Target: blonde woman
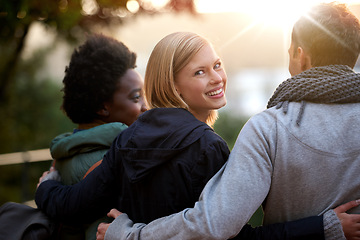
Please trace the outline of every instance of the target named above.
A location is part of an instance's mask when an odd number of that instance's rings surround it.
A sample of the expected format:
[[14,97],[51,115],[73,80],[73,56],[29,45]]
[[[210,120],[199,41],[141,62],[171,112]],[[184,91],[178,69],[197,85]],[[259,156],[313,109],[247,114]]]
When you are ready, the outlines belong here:
[[[229,155],[229,150],[224,140],[211,129],[217,117],[217,110],[226,104],[225,94],[227,78],[222,62],[212,46],[205,38],[193,33],[177,32],[164,37],[155,47],[149,59],[145,76],[145,95],[149,110],[144,113],[127,129],[116,138],[111,148],[104,157],[102,163],[81,182],[71,187],[62,185],[55,180],[43,181],[36,192],[36,202],[39,207],[52,217],[67,221],[83,222],[91,220],[115,208],[127,213],[133,221],[147,223],[157,218],[165,216],[193,206],[199,197],[207,181],[224,165]],[[322,234],[322,217],[315,217],[308,221],[315,225],[309,232],[315,229]],[[282,225],[277,225],[271,230],[276,229],[279,234],[288,234]],[[109,239],[116,235],[116,231],[109,232]],[[270,238],[274,235],[263,235]],[[308,229],[303,229],[302,235]],[[104,235],[99,234],[99,239]]]
[[[93,220],[115,207],[130,213],[132,218],[138,221],[146,222],[178,211],[187,207],[191,207],[198,198],[206,182],[221,168],[228,158],[229,150],[225,141],[212,130],[211,125],[215,122],[217,115],[216,110],[226,105],[225,93],[227,78],[221,60],[206,39],[192,33],[175,33],[162,40],[155,48],[149,60],[145,78],[145,93],[148,104],[149,110],[144,113],[127,129],[120,134],[116,139],[100,165],[96,168],[81,182],[72,186],[64,186],[58,181],[45,181],[40,184],[36,193],[36,201],[39,207],[52,217],[71,222],[81,222]],[[166,45],[167,51],[162,51]]]

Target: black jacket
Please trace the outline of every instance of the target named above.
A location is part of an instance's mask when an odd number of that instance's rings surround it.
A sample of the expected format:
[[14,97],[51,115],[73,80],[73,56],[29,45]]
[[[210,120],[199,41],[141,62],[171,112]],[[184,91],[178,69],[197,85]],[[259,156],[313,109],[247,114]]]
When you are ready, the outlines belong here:
[[128,214],[135,222],[145,222],[180,211],[188,207],[192,207],[198,199],[203,188],[207,182],[225,163],[229,154],[229,150],[225,141],[219,136],[206,124],[198,120],[186,110],[171,108],[160,108],[146,111],[127,129],[122,132],[114,141],[108,153],[104,156],[102,164],[87,176],[83,181],[70,187],[61,185],[53,180],[42,183],[37,191],[35,200],[38,206],[51,216],[67,221],[89,221],[105,214],[114,207]]

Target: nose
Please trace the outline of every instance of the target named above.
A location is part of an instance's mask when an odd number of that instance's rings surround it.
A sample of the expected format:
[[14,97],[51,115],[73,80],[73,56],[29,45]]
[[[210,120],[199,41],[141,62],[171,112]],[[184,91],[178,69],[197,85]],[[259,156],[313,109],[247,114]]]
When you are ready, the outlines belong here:
[[212,71],[210,83],[213,84],[217,84],[223,81],[223,78],[217,71],[213,70]]
[[143,98],[142,99],[141,103],[141,107],[140,111],[143,112],[147,111],[148,109],[148,108]]

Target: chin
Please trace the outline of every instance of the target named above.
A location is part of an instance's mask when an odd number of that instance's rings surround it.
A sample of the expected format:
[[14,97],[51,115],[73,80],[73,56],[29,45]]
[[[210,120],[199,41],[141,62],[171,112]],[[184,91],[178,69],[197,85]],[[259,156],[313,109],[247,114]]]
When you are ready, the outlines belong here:
[[227,102],[226,101],[222,103],[217,105],[217,107],[213,109],[219,109],[225,106]]

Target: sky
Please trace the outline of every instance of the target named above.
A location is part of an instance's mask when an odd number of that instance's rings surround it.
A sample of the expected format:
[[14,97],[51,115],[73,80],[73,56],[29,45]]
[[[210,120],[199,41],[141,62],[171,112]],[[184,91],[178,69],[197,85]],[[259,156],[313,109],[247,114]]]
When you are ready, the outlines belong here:
[[[245,14],[259,22],[265,22],[272,25],[277,25],[281,27],[287,28],[293,24],[303,13],[313,5],[324,2],[332,2],[335,0],[263,0],[194,0],[196,5],[197,11],[201,13],[235,12]],[[152,5],[157,6],[164,6],[169,0],[141,0],[145,2],[151,2]],[[354,4],[360,4],[360,0],[342,0],[338,1],[349,5]]]

